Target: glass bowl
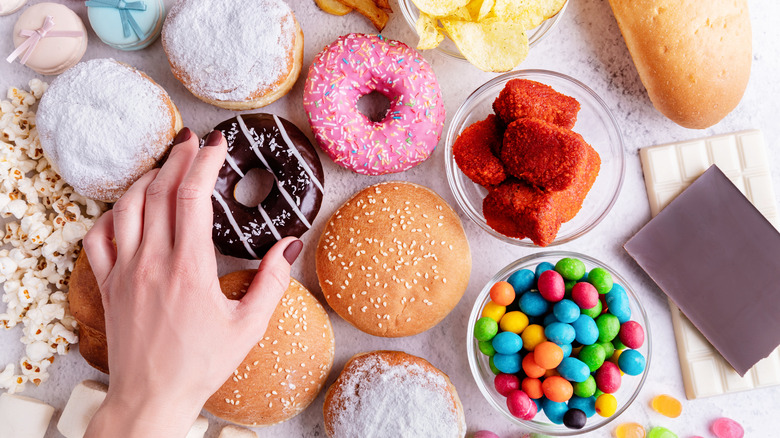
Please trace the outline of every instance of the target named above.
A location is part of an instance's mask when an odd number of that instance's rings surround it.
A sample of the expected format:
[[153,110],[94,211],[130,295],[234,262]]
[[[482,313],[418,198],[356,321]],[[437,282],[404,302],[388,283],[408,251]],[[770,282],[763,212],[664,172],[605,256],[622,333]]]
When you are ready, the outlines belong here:
[[[566,1],[561,9],[557,14],[543,22],[537,27],[527,31],[527,35],[530,49],[540,42],[557,24],[567,8],[569,1]],[[405,19],[415,35],[417,35],[416,27],[416,23],[419,17],[420,11],[415,5],[412,0],[399,0],[399,5]],[[450,38],[445,35],[445,38],[436,49],[448,56],[465,61],[465,57],[461,53]],[[415,42],[412,46],[416,46]]]
[[[652,347],[652,338],[646,312],[638,297],[630,285],[617,271],[598,260],[579,253],[563,251],[548,251],[537,253],[520,259],[510,264],[493,276],[479,294],[470,315],[467,332],[467,347],[469,364],[473,376],[481,392],[490,405],[519,427],[544,434],[559,436],[569,436],[587,433],[600,428],[614,420],[631,405],[638,395],[645,382],[650,367]],[[473,334],[473,328],[480,317],[484,305],[490,300],[489,291],[494,283],[505,280],[514,272],[521,269],[533,270],[539,263],[548,262],[553,264],[565,257],[577,258],[585,264],[587,272],[596,267],[602,267],[611,273],[614,282],[623,286],[628,296],[632,314],[630,319],[641,324],[645,332],[645,343],[638,349],[646,358],[646,367],[641,375],[633,376],[623,375],[619,390],[614,394],[618,403],[617,411],[610,417],[601,417],[597,414],[589,418],[583,429],[575,430],[550,422],[541,409],[532,421],[521,420],[511,415],[506,405],[506,398],[496,391],[493,382],[495,376],[489,367],[489,358],[480,352],[477,341]]]
[[464,128],[493,114],[492,103],[509,80],[520,78],[540,82],[550,86],[559,92],[574,98],[582,105],[573,130],[581,135],[600,155],[601,167],[598,175],[580,210],[574,218],[562,225],[555,239],[548,246],[556,246],[573,240],[587,233],[604,219],[618,198],[623,181],[625,169],[624,140],[615,118],[602,99],[593,91],[581,82],[560,73],[542,70],[518,70],[501,75],[487,82],[475,90],[460,106],[453,117],[446,134],[445,161],[448,182],[458,204],[470,219],[498,239],[520,246],[536,247],[530,239],[518,239],[503,235],[489,226],[482,212],[482,203],[488,192],[485,188],[473,182],[458,168],[453,155],[453,144]]

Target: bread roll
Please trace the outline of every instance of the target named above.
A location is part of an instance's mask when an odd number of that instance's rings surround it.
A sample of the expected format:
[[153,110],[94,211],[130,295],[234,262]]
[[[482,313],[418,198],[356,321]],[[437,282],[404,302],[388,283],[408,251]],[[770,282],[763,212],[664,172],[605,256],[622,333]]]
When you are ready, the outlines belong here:
[[737,106],[746,88],[750,73],[752,54],[752,39],[747,0],[609,0],[610,4],[640,77],[656,109],[676,123],[686,128],[703,129],[716,124]]

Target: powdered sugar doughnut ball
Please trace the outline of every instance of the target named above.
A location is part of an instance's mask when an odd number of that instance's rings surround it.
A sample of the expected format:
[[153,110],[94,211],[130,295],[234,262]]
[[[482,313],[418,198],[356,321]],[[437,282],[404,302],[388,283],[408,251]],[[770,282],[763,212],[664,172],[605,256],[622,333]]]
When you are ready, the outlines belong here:
[[462,406],[456,391],[448,376],[423,359],[400,351],[374,351],[353,356],[347,363],[338,378],[328,390],[323,407],[326,433],[330,438],[381,437],[464,438],[466,431],[465,419]]
[[9,15],[15,12],[21,8],[25,4],[27,0],[0,0],[0,16]]
[[162,42],[174,75],[198,98],[213,105],[232,110],[256,109],[267,105],[285,95],[293,86],[301,71],[303,56],[303,33],[290,7],[282,0],[181,0],[170,10],[163,27]]
[[107,202],[115,202],[140,177],[155,166],[167,151],[175,135],[183,125],[178,111],[166,92],[147,75],[129,66],[110,59],[97,59],[78,64],[54,80],[40,101],[36,120],[42,148],[46,157],[56,171],[82,196]]

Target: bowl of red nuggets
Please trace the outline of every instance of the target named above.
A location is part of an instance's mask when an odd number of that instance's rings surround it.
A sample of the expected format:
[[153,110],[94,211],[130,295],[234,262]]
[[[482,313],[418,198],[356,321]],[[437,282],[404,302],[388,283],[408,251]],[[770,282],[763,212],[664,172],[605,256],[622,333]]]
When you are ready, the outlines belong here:
[[615,118],[601,98],[581,82],[556,72],[537,70],[525,70],[507,73],[484,84],[469,96],[454,115],[447,134],[446,151],[446,167],[449,184],[459,205],[472,220],[497,238],[521,246],[554,246],[568,242],[590,231],[604,219],[616,201],[623,182],[625,163],[623,139]]

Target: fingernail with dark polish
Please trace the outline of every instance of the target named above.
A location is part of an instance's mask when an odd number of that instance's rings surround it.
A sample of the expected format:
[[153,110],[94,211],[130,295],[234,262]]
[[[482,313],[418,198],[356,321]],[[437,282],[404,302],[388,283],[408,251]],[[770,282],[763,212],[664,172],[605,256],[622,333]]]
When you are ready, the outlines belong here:
[[291,266],[295,262],[302,250],[303,244],[301,240],[296,240],[289,244],[283,253],[283,256],[288,262]]
[[217,130],[210,132],[210,134],[206,138],[204,146],[216,146],[220,144],[223,136],[222,135],[221,131]]
[[189,128],[185,127],[185,128],[181,129],[175,137],[173,141],[174,145],[185,142],[191,138],[192,132]]

